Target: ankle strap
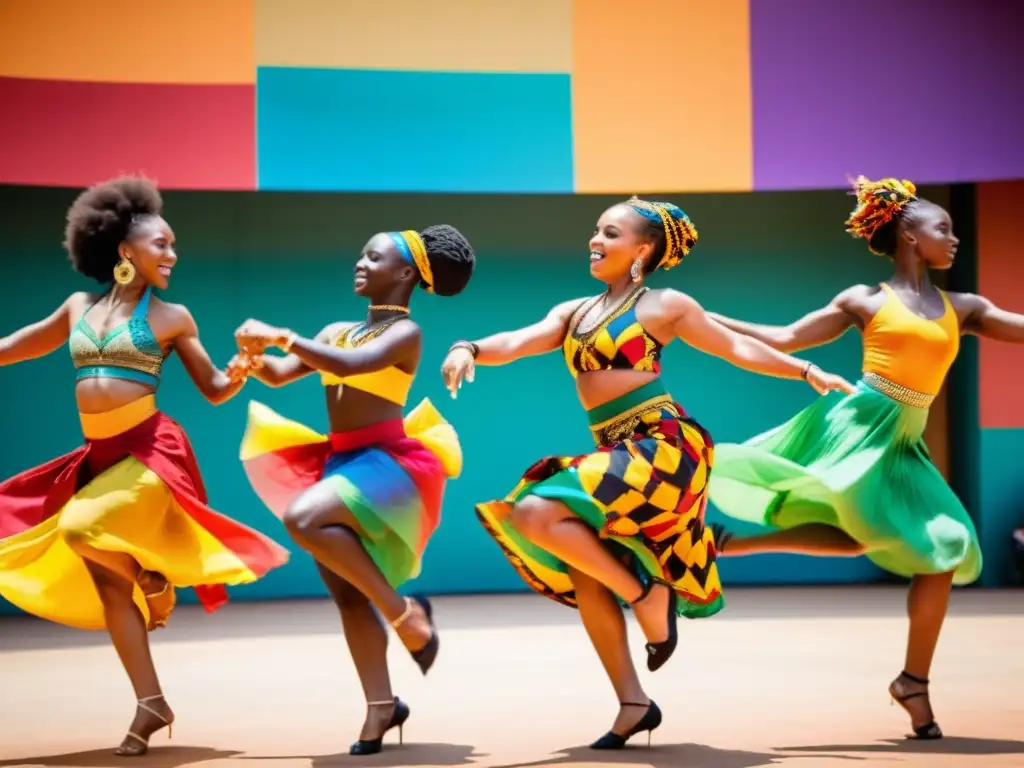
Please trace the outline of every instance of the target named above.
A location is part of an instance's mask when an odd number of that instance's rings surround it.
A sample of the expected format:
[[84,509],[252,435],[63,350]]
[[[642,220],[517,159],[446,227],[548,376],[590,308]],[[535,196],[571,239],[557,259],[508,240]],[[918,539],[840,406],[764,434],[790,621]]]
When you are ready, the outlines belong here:
[[404,612],[397,618],[391,622],[391,626],[396,629],[404,623],[412,612],[413,604],[409,598],[405,598],[405,603],[406,607]]
[[929,684],[929,680],[918,677],[910,673],[904,670],[900,674],[913,682],[920,684],[925,685]]
[[141,703],[160,699],[164,699],[164,693],[157,694],[139,699],[138,698],[138,702]]
[[395,704],[397,697],[394,699],[383,701],[373,701],[367,702],[367,706],[391,706]]

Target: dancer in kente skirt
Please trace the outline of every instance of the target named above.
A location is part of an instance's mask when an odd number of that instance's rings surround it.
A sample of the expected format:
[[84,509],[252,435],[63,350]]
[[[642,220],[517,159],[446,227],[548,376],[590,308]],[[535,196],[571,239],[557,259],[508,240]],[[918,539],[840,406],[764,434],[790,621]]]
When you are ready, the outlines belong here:
[[139,701],[134,721],[116,754],[127,757],[145,754],[151,734],[172,724],[174,716],[163,695],[151,657],[147,631],[166,624],[175,603],[175,587],[194,587],[202,604],[212,612],[227,600],[225,585],[249,584],[287,560],[287,551],[260,534],[211,510],[190,443],[180,425],[156,409],[155,394],[165,359],[175,351],[200,392],[214,405],[227,401],[244,385],[245,366],[216,369],[200,341],[196,324],[186,307],[157,299],[153,290],[166,288],[177,259],[174,234],[163,217],[159,191],[147,180],[121,177],[82,192],[68,212],[65,244],[76,271],[106,286],[101,293],[74,292],[51,315],[0,340],[0,366],[48,355],[67,341],[77,375],[75,393],[85,445],[0,484],[0,594],[19,608],[49,620],[81,629],[107,629]]
[[588,419],[597,450],[578,456],[547,456],[534,464],[505,498],[476,505],[479,518],[525,582],[537,592],[565,605],[576,606],[618,698],[620,710],[611,729],[590,746],[597,749],[620,749],[632,735],[657,728],[663,716],[641,687],[628,651],[624,619],[617,598],[631,606],[647,639],[648,669],[658,670],[676,649],[676,615],[694,618],[713,616],[724,606],[712,533],[704,524],[708,482],[713,463],[713,442],[707,431],[670,397],[659,375],[662,348],[677,337],[699,349],[756,372],[784,378],[805,379],[819,392],[850,386],[838,378],[711,321],[697,301],[675,290],[647,290],[643,279],[657,268],[672,269],[686,256],[697,240],[696,228],[677,206],[634,199],[605,210],[589,243],[591,275],[608,286],[602,295],[560,303],[535,325],[453,345],[442,367],[443,378],[454,395],[464,380],[472,381],[475,365],[495,366],[561,348]]
[[[434,662],[439,646],[427,597],[402,598],[395,589],[419,574],[424,551],[439,523],[446,480],[459,475],[463,458],[456,433],[426,398],[403,418],[403,410],[421,358],[421,328],[410,318],[409,301],[417,285],[436,295],[453,296],[464,290],[473,272],[475,257],[468,241],[453,227],[442,225],[416,231],[380,233],[368,241],[355,267],[354,291],[371,302],[366,322],[329,324],[313,340],[250,319],[236,332],[240,348],[253,354],[254,376],[271,386],[281,386],[318,371],[325,391],[330,434],[326,435],[278,415],[260,403],[252,403],[240,454],[253,487],[267,506],[282,519],[293,539],[311,554],[341,614],[345,635],[365,693],[368,710],[359,739],[351,746],[350,755],[379,753],[384,733],[395,727],[402,728],[411,709],[392,693],[386,657],[387,635],[377,611],[390,623],[425,675]],[[283,349],[285,356],[259,355],[268,345]]]
[[819,399],[789,421],[739,445],[719,445],[711,501],[729,516],[778,529],[761,535],[735,539],[722,530],[718,543],[724,556],[782,552],[827,556],[865,556],[883,569],[911,580],[908,602],[909,632],[904,668],[889,687],[890,696],[908,711],[916,738],[942,738],[928,698],[928,676],[946,611],[951,585],[972,583],[981,573],[982,555],[976,530],[967,511],[930,460],[923,436],[930,406],[958,352],[961,333],[1024,343],[1024,316],[999,309],[982,296],[940,291],[929,279],[929,269],[948,269],[954,262],[958,243],[949,214],[942,207],[917,196],[913,183],[890,178],[875,182],[859,177],[854,186],[858,204],[846,223],[848,233],[867,240],[870,250],[894,260],[894,277],[879,285],[858,285],[842,291],[828,305],[784,327],[760,326],[714,315],[716,321],[784,351],[793,352],[823,345],[855,326],[863,333],[863,376],[852,396]]

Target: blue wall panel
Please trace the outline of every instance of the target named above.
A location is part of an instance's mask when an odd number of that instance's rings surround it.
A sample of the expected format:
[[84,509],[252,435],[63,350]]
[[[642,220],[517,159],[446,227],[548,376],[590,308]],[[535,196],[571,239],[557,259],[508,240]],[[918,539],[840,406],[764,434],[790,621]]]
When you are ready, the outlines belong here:
[[566,74],[494,74],[282,68],[267,67],[258,69],[257,138],[258,188],[267,190],[533,192],[537,193],[572,192],[573,182],[570,77]]

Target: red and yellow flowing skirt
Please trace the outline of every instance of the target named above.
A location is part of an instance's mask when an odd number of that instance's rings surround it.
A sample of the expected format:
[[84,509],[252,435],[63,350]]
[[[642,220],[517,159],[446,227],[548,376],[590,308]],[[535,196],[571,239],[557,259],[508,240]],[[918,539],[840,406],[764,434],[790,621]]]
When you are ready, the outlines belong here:
[[[97,630],[105,628],[103,607],[84,561],[71,546],[128,554],[144,569],[162,574],[175,587],[193,587],[206,610],[214,611],[228,601],[225,586],[251,583],[288,560],[288,552],[269,538],[211,509],[190,443],[180,425],[156,409],[154,396],[147,396],[112,411],[80,415],[85,444],[74,451],[0,483],[0,595],[26,612],[72,627]],[[151,615],[138,584],[133,597],[148,624]]]
[[255,493],[275,515],[281,518],[294,499],[314,484],[327,483],[360,525],[362,544],[390,584],[395,588],[419,574],[426,545],[439,524],[446,481],[460,474],[463,454],[455,431],[426,398],[404,418],[382,422],[362,429],[325,435],[283,417],[258,402],[250,402],[247,429],[241,446],[241,458]]
[[565,605],[576,607],[574,588],[565,562],[521,536],[506,518],[516,503],[530,494],[562,502],[594,530],[610,549],[632,565],[641,581],[655,580],[667,584],[678,594],[678,613],[691,619],[716,615],[724,606],[712,530],[704,524],[714,449],[711,436],[666,393],[660,380],[656,380],[587,413],[597,450],[577,456],[547,456],[529,467],[514,489],[505,498],[476,505],[477,517],[527,585],[539,593]]

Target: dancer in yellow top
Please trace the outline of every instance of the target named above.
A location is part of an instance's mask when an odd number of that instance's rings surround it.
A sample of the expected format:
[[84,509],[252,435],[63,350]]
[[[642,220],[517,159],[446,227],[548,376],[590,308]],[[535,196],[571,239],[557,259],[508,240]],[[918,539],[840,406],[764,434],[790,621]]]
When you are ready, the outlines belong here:
[[1024,316],[1000,309],[981,296],[941,291],[930,282],[930,269],[948,269],[954,262],[958,244],[949,214],[941,207],[918,196],[912,182],[889,179],[874,182],[861,177],[856,182],[857,207],[847,221],[848,233],[867,240],[870,250],[894,260],[894,277],[878,286],[858,285],[843,291],[826,306],[784,327],[763,326],[714,315],[716,321],[785,352],[795,352],[828,343],[855,326],[863,333],[863,375],[854,395],[820,399],[785,423],[740,445],[719,444],[715,479],[710,492],[711,501],[729,516],[781,529],[741,539],[718,529],[719,550],[724,557],[768,552],[787,552],[826,556],[865,556],[887,571],[911,579],[908,609],[910,624],[904,669],[890,686],[890,695],[908,711],[917,738],[942,738],[928,699],[928,676],[947,607],[951,585],[972,583],[982,571],[982,555],[976,530],[966,510],[930,460],[923,436],[930,406],[959,350],[962,333],[1024,343]]
[[244,364],[217,370],[200,342],[197,326],[186,307],[161,301],[153,291],[166,288],[178,259],[174,233],[162,215],[162,198],[154,185],[144,179],[120,178],[90,188],[78,197],[67,214],[66,246],[76,271],[104,285],[102,293],[73,293],[48,317],[0,340],[0,366],[45,356],[66,343],[77,372],[75,392],[85,444],[77,450],[0,483],[0,595],[31,614],[81,629],[107,629],[139,700],[136,716],[116,754],[129,757],[145,754],[151,734],[172,724],[174,716],[163,696],[150,653],[147,631],[165,624],[173,610],[176,587],[194,587],[206,610],[215,610],[228,599],[223,585],[250,583],[287,560],[287,551],[262,535],[210,509],[192,449],[182,427],[156,408],[155,395],[165,359],[175,351],[200,392],[213,404],[224,403],[242,388],[246,373]]
[[[325,390],[330,432],[327,436],[275,414],[263,405],[252,403],[241,456],[254,489],[271,510],[282,518],[293,539],[311,554],[340,611],[346,638],[366,696],[368,710],[359,740],[351,746],[351,755],[379,753],[384,732],[403,725],[411,710],[392,693],[386,660],[387,636],[374,608],[390,623],[425,674],[434,662],[439,647],[429,600],[419,595],[405,601],[395,589],[419,573],[423,552],[438,525],[446,480],[461,473],[462,454],[455,432],[426,399],[403,418],[403,411],[421,356],[421,328],[410,318],[409,301],[417,284],[437,295],[454,296],[467,286],[476,260],[471,246],[456,229],[443,225],[415,231],[381,233],[370,239],[355,267],[355,292],[371,302],[365,323],[332,323],[311,340],[251,319],[236,332],[240,347],[253,355],[254,376],[271,386],[283,386],[318,370]],[[268,346],[280,346],[286,356],[259,355]]]

